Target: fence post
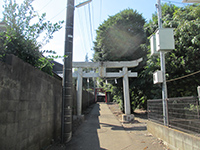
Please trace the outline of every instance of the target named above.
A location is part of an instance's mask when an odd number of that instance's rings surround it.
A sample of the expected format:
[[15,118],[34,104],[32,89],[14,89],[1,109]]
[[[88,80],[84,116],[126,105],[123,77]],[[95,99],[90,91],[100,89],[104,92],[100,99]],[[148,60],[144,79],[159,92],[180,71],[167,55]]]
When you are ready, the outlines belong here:
[[197,87],[198,98],[197,103],[197,107],[198,119],[200,118],[199,110],[200,98],[200,86]]
[[200,118],[199,107],[199,103],[197,99],[196,101],[197,108],[197,112],[198,120]]
[[167,117],[166,115],[167,122],[166,126],[170,127],[169,126],[169,112],[168,105],[169,99],[166,99],[166,113]]
[[197,89],[198,96],[199,102],[200,104],[200,86],[198,86]]
[[149,121],[149,100],[147,100],[147,115]]

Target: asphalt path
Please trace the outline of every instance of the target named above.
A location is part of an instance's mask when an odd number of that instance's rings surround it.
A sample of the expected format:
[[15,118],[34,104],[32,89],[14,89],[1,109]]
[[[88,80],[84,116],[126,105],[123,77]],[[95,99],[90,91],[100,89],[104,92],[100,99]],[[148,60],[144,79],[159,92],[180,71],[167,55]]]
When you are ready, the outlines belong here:
[[166,147],[158,140],[147,132],[145,123],[142,122],[140,123],[125,124],[123,125],[111,111],[106,103],[96,103],[93,108],[83,123],[81,124],[73,135],[72,139],[66,146],[62,147],[51,147],[51,150],[166,150]]

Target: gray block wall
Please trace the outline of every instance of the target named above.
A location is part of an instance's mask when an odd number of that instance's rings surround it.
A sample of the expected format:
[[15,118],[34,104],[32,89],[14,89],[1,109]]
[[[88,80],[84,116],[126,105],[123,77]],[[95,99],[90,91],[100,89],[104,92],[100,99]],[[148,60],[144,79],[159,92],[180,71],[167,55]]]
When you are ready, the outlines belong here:
[[[87,108],[91,105],[95,103],[94,93],[90,92],[88,94],[88,91],[84,90],[82,92],[82,114],[86,109],[87,111]],[[72,105],[73,111],[73,115],[77,115],[77,97],[76,99],[77,93],[75,92],[77,92],[74,86],[73,95],[73,107]]]
[[0,61],[0,149],[5,150],[13,150],[11,149],[20,150],[38,150],[50,145],[53,139],[55,140],[59,138],[61,131],[61,116],[62,84],[61,80],[56,79],[53,77],[46,74],[26,63],[14,56],[9,56],[6,63]]
[[87,91],[83,90],[82,95],[82,107],[83,113],[88,107],[89,106],[95,102],[94,94],[92,93],[88,93]]

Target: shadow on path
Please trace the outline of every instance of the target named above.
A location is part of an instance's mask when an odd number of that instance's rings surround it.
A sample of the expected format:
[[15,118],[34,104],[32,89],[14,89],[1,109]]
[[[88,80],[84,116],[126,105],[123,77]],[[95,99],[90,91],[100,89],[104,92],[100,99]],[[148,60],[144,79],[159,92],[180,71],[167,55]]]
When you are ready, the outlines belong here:
[[66,150],[106,150],[101,148],[100,147],[99,138],[97,133],[97,129],[100,129],[99,121],[98,116],[100,115],[99,110],[100,110],[99,105],[100,104],[96,104],[90,113],[87,117],[87,118],[84,122],[77,130],[74,134],[71,141],[66,145]]
[[146,131],[147,129],[146,125],[144,126],[137,126],[126,128],[125,128],[122,126],[118,126],[110,124],[103,123],[99,123],[103,126],[106,127],[111,127],[111,130],[119,130],[134,131]]

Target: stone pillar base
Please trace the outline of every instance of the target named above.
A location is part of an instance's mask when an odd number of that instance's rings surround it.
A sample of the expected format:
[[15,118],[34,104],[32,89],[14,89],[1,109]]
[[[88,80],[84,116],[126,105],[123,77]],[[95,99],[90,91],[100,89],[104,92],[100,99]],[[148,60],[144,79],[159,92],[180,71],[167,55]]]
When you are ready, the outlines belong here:
[[128,115],[124,114],[122,116],[122,122],[125,122],[123,123],[134,121],[134,115],[132,114]]

